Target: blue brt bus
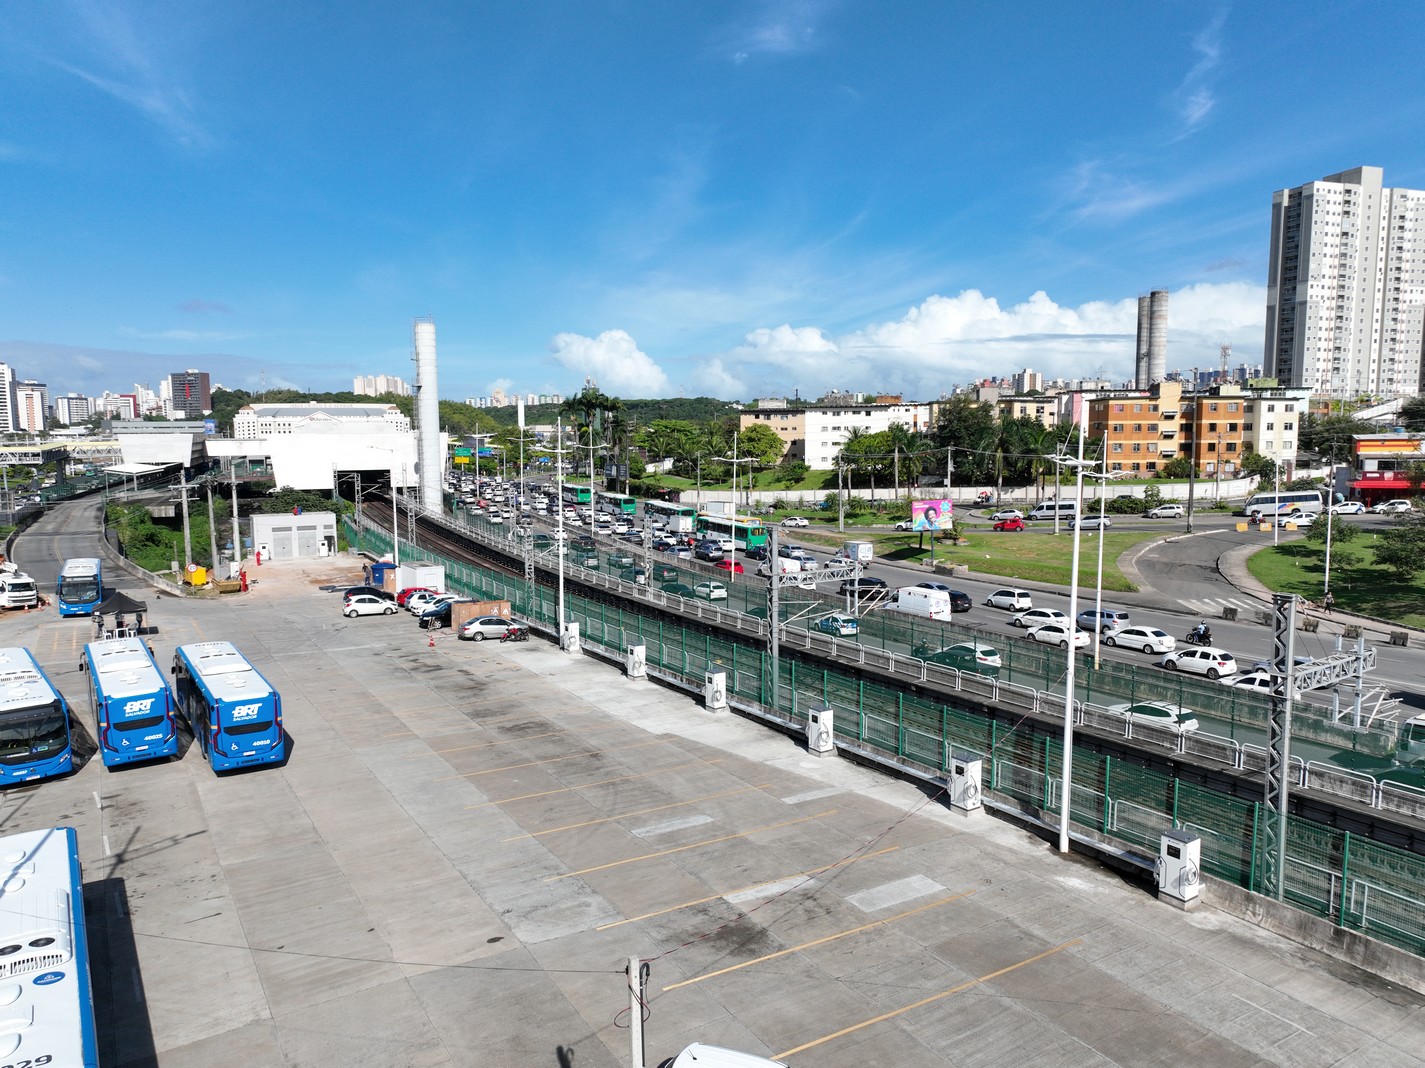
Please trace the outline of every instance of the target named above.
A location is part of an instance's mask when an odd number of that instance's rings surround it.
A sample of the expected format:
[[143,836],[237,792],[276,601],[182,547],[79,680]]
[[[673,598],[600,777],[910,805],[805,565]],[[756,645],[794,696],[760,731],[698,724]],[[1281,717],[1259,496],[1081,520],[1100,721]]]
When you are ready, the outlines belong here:
[[56,592],[60,616],[90,615],[97,609],[106,594],[103,585],[101,561],[96,558],[74,558],[65,561],[57,579]]
[[94,715],[99,752],[106,767],[173,756],[178,753],[178,740],[172,692],[146,645],[139,638],[127,637],[94,642],[85,646],[84,665],[89,674],[91,707]]
[[176,651],[173,664],[178,709],[192,730],[197,744],[215,771],[279,762],[285,757],[280,695],[231,642],[217,641],[180,646]]
[[28,649],[16,647],[0,649],[0,786],[37,780],[71,772],[74,766],[71,747],[69,707],[60,693],[52,684]]
[[96,1068],[99,1064],[81,873],[75,831],[68,827],[52,827],[0,837],[0,945],[4,948],[3,967],[8,987],[7,1019],[10,1023],[3,1059],[7,1068],[68,1065]]

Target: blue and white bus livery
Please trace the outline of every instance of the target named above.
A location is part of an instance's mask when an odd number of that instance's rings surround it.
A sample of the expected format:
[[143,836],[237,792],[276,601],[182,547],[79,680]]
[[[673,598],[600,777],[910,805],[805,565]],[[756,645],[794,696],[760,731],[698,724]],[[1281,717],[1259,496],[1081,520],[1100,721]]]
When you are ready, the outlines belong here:
[[127,637],[96,642],[85,645],[84,666],[90,677],[89,691],[100,755],[106,767],[173,756],[178,753],[178,738],[172,692],[146,645],[139,638]]
[[96,558],[74,558],[65,561],[58,576],[56,586],[56,597],[60,616],[92,615],[103,600],[105,595],[101,562]]
[[214,772],[282,761],[285,755],[280,695],[231,642],[217,641],[179,646],[173,664],[177,705]]
[[63,697],[50,681],[27,648],[0,648],[0,786],[39,780],[73,771],[69,708]]
[[83,898],[83,885],[75,830],[66,826],[18,833],[0,838],[0,980],[5,991],[5,1020],[11,1024],[0,1037],[4,1066],[97,1068],[99,1063]]

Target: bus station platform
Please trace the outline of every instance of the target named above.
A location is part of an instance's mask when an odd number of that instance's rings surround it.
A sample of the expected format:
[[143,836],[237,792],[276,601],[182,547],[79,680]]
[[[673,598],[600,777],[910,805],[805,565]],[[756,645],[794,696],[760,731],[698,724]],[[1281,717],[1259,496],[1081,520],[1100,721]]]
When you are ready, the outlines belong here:
[[[650,1067],[696,1040],[817,1068],[1007,1065],[1425,1066],[1425,996],[1278,937],[1212,906],[1179,912],[1125,878],[995,817],[952,812],[944,795],[841,759],[816,759],[797,741],[537,639],[509,646],[420,630],[408,613],[344,619],[338,591],[361,580],[357,558],[263,563],[244,598],[161,600],[162,630],[148,639],[165,670],[180,643],[232,640],[282,694],[289,747],[285,764],[216,776],[185,737],[179,760],[106,770],[93,758],[72,776],[0,793],[6,832],[74,825],[83,858],[102,1064],[118,1066],[532,1066],[610,1068],[629,1065],[627,958],[649,962],[644,1030]],[[90,723],[79,656],[93,626],[48,610],[5,620],[6,644],[29,646],[84,722]]]

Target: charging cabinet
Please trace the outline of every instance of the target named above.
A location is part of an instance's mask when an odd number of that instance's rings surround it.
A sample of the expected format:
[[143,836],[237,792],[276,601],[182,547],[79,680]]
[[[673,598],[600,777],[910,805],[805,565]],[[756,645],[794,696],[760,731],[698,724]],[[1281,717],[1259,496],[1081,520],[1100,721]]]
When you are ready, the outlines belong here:
[[704,692],[705,705],[709,710],[718,711],[725,710],[728,706],[726,673],[722,671],[709,671],[705,673]]
[[581,653],[580,626],[577,622],[565,622],[564,630],[560,640],[561,648],[566,652],[573,654]]
[[951,807],[966,814],[982,810],[981,786],[983,770],[983,760],[977,753],[952,749],[948,787]]
[[626,674],[629,679],[640,679],[646,677],[646,645],[627,645],[625,658]]
[[834,718],[833,711],[829,706],[809,709],[806,732],[808,752],[818,756],[834,756],[836,752],[834,733]]
[[1184,910],[1194,907],[1201,899],[1201,838],[1181,829],[1169,829],[1161,834],[1159,855],[1155,867],[1155,880],[1159,899]]

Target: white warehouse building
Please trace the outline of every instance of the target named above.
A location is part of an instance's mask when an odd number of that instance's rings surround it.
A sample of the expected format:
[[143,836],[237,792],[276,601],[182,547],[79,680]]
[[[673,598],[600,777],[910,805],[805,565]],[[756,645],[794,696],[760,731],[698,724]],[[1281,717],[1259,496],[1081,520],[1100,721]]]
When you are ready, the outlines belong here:
[[240,409],[234,414],[233,429],[234,437],[248,439],[291,434],[311,425],[332,423],[364,426],[383,424],[402,431],[411,430],[410,421],[395,404],[325,404],[309,402],[305,404],[250,404]]

